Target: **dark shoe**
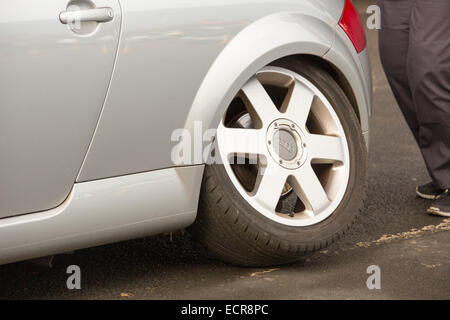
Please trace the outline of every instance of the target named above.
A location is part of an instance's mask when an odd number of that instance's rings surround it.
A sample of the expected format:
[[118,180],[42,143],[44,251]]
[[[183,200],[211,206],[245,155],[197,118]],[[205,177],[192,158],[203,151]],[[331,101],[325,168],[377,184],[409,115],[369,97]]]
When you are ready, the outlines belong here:
[[417,195],[423,199],[432,200],[438,199],[446,190],[445,189],[441,189],[434,184],[434,182],[431,182],[417,187],[416,190]]
[[428,214],[446,217],[450,217],[450,197],[449,190],[446,190],[446,192],[440,196],[437,200],[435,200],[428,210]]

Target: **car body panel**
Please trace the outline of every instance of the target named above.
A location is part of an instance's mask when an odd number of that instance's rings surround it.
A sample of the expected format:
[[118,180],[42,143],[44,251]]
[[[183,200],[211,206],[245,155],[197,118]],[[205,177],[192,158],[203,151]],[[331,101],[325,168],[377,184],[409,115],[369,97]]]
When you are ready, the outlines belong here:
[[[192,116],[203,121],[205,130],[211,124],[210,117],[219,115],[230,98],[238,89],[238,84],[245,81],[264,64],[287,55],[301,52],[322,55],[330,48],[334,37],[333,30],[338,21],[313,0],[299,1],[248,1],[198,0],[186,2],[177,0],[152,2],[142,1],[123,1],[123,28],[118,60],[112,81],[111,90],[106,101],[93,141],[77,181],[84,181],[169,167],[175,165],[170,156],[173,145],[170,140],[172,132],[179,128],[189,127]],[[215,99],[210,106],[204,107],[200,96],[206,86],[211,90],[209,100]],[[147,70],[142,66],[150,66]]]
[[59,13],[66,10],[67,1],[58,0],[18,0],[14,1],[2,1],[0,5],[0,99],[0,218],[53,208],[59,205],[68,195],[73,185],[93,135],[106,94],[112,73],[119,37],[121,14],[118,0],[95,0],[96,5],[113,7],[115,18],[111,21],[101,25],[94,34],[87,36],[79,36],[59,21]]
[[366,137],[366,142],[368,145],[368,135],[369,127],[369,123],[372,107],[372,79],[370,63],[367,48],[363,50],[360,54],[357,53],[351,41],[340,27],[336,25],[335,32],[336,37],[333,45],[323,58],[334,66],[343,74],[347,81],[351,86],[357,105],[359,118],[362,132]]
[[345,0],[316,0],[316,2],[322,6],[323,10],[327,12],[337,21],[339,21],[342,15],[343,10],[345,5]]
[[65,202],[57,208],[45,212],[0,219],[0,265],[21,260],[67,252],[82,248],[105,244],[137,237],[141,237],[186,227],[194,221],[196,215],[199,191],[203,172],[203,166],[193,166],[182,168],[174,168],[126,176],[76,184]]

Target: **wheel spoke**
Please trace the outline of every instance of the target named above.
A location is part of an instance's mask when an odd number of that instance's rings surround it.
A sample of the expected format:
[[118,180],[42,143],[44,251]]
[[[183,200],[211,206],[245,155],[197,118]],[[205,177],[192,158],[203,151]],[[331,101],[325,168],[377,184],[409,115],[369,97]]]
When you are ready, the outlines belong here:
[[[279,113],[275,105],[267,92],[260,82],[255,76],[246,83],[242,89],[242,91],[251,106],[252,110],[249,110],[250,114],[256,115],[260,119],[264,125],[268,125],[272,121],[277,118]],[[252,118],[255,119],[255,117]]]
[[314,163],[333,163],[338,161],[343,163],[344,159],[344,148],[341,137],[320,135],[314,134],[308,134],[307,138],[308,144],[308,152],[310,156]]
[[261,174],[259,174],[257,179],[256,184],[254,195],[255,200],[268,209],[274,211],[278,203],[281,196],[282,191],[288,176],[286,172],[272,162],[270,160],[269,163]]
[[255,155],[260,154],[265,154],[266,149],[263,143],[264,141],[264,134],[262,130],[256,129],[228,128],[221,123],[217,131],[217,139],[218,147],[221,153],[227,156],[231,154],[251,154]]
[[295,192],[302,201],[307,209],[313,214],[316,214],[329,205],[330,201],[317,176],[312,168],[309,164],[305,164],[305,165],[296,171],[292,179],[290,179],[290,183],[293,188]]
[[294,85],[290,94],[287,98],[286,106],[282,107],[286,110],[287,117],[291,119],[301,126],[305,126],[309,115],[314,98],[314,93],[310,89],[296,81],[295,81]]

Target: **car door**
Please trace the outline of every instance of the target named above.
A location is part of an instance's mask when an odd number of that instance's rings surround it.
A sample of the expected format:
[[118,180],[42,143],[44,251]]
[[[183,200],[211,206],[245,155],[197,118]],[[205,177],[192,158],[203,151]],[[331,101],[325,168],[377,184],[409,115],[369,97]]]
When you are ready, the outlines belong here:
[[89,146],[106,96],[114,65],[119,39],[121,20],[121,10],[118,0],[5,0],[0,2],[0,218],[45,210],[58,206],[68,197]]

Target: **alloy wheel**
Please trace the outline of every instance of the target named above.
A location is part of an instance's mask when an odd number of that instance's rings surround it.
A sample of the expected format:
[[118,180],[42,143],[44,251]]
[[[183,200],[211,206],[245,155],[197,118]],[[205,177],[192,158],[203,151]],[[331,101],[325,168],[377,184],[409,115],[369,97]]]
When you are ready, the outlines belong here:
[[306,226],[318,223],[332,215],[342,200],[348,185],[350,168],[349,148],[344,130],[332,104],[317,87],[305,78],[296,73],[284,68],[269,66],[262,69],[245,84],[236,96],[222,120],[217,131],[217,152],[231,181],[242,197],[257,211],[273,221],[290,226]]

